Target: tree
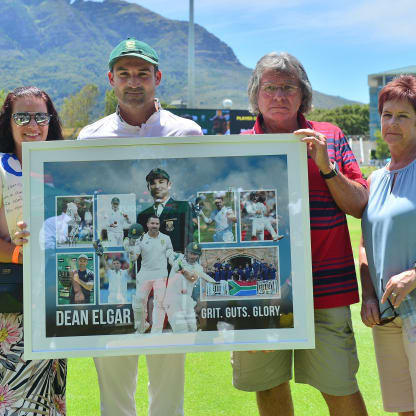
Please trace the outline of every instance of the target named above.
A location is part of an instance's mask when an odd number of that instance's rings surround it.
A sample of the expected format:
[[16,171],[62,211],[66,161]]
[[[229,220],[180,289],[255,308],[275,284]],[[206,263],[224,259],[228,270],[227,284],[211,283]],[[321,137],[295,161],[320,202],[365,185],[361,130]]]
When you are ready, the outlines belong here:
[[76,94],[66,98],[65,97],[60,116],[65,127],[77,128],[82,127],[90,123],[90,113],[95,104],[99,91],[97,86],[93,84],[87,84]]
[[113,89],[109,90],[106,90],[105,97],[105,106],[104,115],[106,116],[111,114],[115,112],[116,111],[117,103],[117,99],[114,93]]
[[382,160],[391,157],[389,149],[387,144],[382,137],[381,134],[380,130],[375,131],[376,142],[376,146],[375,155],[377,159]]
[[324,121],[332,123],[341,128],[345,135],[365,135],[369,134],[369,105],[353,104],[355,105],[347,105],[330,109],[314,109],[307,115],[308,119],[316,121]]
[[7,95],[6,91],[3,89],[1,89],[0,92],[0,107],[2,106],[4,102]]

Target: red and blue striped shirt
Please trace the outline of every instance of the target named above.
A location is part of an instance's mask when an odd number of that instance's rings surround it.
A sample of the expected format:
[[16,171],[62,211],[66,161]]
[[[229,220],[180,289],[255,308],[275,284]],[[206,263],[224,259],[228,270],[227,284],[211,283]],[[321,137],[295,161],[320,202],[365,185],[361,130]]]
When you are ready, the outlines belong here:
[[[333,199],[325,181],[321,176],[318,168],[313,160],[308,156],[308,168],[310,211],[311,239],[314,305],[318,309],[345,306],[359,301],[358,289],[354,261],[345,213],[340,210]],[[337,126],[324,122],[317,122],[306,120],[303,115],[299,113],[298,118],[300,128],[310,128],[326,136],[329,157],[332,162],[336,162],[340,172],[348,178],[367,187],[367,183],[363,178],[359,167],[348,143],[342,131]],[[263,134],[264,132],[261,126],[261,120],[258,116],[254,128],[243,133],[246,134]]]

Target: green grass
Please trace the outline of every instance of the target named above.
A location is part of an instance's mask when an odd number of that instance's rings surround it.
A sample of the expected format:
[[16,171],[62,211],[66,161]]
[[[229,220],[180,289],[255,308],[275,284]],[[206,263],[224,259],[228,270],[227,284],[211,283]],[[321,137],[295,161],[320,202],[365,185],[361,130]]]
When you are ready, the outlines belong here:
[[373,166],[361,166],[361,171],[364,177],[365,178],[367,179],[373,171],[374,171],[380,168],[379,167]]
[[[253,416],[258,415],[254,393],[240,392],[232,387],[232,374],[230,362],[230,353],[218,352],[220,353],[199,353],[187,354],[185,394],[185,415],[190,416],[217,416],[221,415],[234,416]],[[90,416],[99,415],[99,392],[95,369],[92,359],[69,359],[69,366],[67,392],[67,400],[68,416]],[[360,364],[358,379],[361,391],[367,404],[369,416],[379,416],[388,415],[382,409],[381,398],[372,340],[370,330],[362,324],[359,316],[360,306],[357,304],[352,306],[353,322],[357,341]],[[292,391],[296,414],[302,416],[327,416],[328,412],[320,393],[310,386],[292,383]],[[136,399],[139,415],[147,415],[147,374],[144,357],[140,357],[139,364],[139,379]],[[350,232],[355,258],[356,257],[360,234],[360,221],[349,217]]]

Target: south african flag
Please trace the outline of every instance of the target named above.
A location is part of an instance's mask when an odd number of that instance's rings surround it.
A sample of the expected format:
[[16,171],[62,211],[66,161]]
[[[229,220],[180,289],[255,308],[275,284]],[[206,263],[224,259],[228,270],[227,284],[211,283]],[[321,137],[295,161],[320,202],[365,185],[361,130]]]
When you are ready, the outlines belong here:
[[229,287],[229,294],[233,296],[252,296],[257,294],[257,283],[255,282],[244,282],[228,281]]

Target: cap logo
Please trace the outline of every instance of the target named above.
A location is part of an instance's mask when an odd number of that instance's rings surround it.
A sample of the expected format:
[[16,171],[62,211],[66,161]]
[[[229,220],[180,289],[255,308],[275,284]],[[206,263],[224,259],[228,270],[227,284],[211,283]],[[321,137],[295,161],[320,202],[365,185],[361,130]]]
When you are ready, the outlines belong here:
[[126,43],[126,49],[135,49],[135,41],[133,40],[127,40]]
[[136,234],[136,229],[133,229],[132,232],[132,234]]
[[193,247],[194,250],[198,249],[198,247],[196,243],[195,243]]

